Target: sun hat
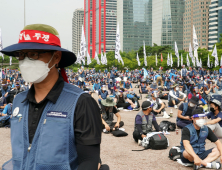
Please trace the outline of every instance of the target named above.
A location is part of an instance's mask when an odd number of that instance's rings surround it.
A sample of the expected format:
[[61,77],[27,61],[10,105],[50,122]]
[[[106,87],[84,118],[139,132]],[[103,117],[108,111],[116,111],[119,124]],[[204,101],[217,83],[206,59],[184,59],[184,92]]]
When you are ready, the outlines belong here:
[[220,108],[221,108],[221,102],[219,100],[215,99],[214,99],[210,101],[210,103],[214,103],[215,104]]
[[101,101],[102,105],[107,106],[115,106],[116,104],[113,99],[112,97],[107,97],[106,99]]
[[198,104],[199,100],[199,98],[194,96],[192,96],[190,100],[190,102],[196,105]]
[[19,40],[17,44],[11,45],[1,50],[2,53],[7,55],[10,56],[15,56],[14,52],[16,51],[25,50],[44,50],[61,51],[62,53],[61,61],[60,61],[58,66],[59,68],[63,68],[72,65],[76,60],[76,55],[72,52],[62,48],[61,47],[60,39],[59,34],[56,29],[51,26],[42,24],[31,24],[33,25],[28,25],[24,27],[24,29],[20,32],[19,36]]

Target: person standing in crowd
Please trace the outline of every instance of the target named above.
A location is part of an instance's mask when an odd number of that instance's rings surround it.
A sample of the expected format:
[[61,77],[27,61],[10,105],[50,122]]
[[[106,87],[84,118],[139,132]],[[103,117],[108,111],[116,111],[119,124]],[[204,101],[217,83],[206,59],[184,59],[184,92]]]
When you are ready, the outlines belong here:
[[157,73],[154,77],[155,80],[158,87],[159,83],[160,83],[160,84],[163,89],[163,82],[162,78],[158,73],[157,71]]
[[176,84],[175,83],[172,87],[173,89],[169,92],[168,99],[168,105],[172,107],[173,105],[176,109],[178,108],[177,105],[178,104],[182,101],[185,101],[186,97],[186,94],[182,93],[179,89],[179,86]]
[[139,143],[140,141],[138,140],[142,140],[145,136],[146,138],[146,134],[153,131],[152,128],[152,124],[157,132],[161,130],[160,129],[159,125],[158,125],[154,114],[152,110],[153,110],[153,106],[150,101],[144,101],[142,104],[142,110],[136,115],[135,119],[135,123],[133,135],[134,140]]
[[[213,162],[220,157],[220,162],[222,162],[222,144],[214,134],[210,128],[204,125],[205,121],[204,116],[205,118],[205,114],[202,114],[202,110],[197,109],[192,112],[192,119],[193,123],[190,124],[185,127],[184,128],[182,132],[181,143],[181,161],[184,163],[194,163],[193,168],[195,170],[200,169],[198,168],[204,167],[214,169],[219,169],[221,168],[221,164],[217,162]],[[206,139],[208,139],[216,144],[217,148],[212,148],[207,150],[205,149]]]
[[204,124],[207,125],[215,134],[218,138],[222,138],[222,117],[221,106],[221,102],[215,99],[214,99],[210,101],[210,111],[207,115],[207,119],[212,119]]
[[185,65],[183,65],[181,71],[181,76],[183,80],[185,80],[187,75],[187,68],[186,70]]
[[[25,25],[25,27],[20,34],[20,38],[18,43],[5,48],[1,52],[6,55],[16,57],[19,61],[19,67],[23,77],[26,82],[33,82],[31,88],[27,91],[22,92],[17,95],[13,102],[11,125],[11,133],[12,159],[3,165],[3,170],[14,169],[18,170],[27,169],[59,169],[68,170],[72,169],[85,170],[97,170],[99,165],[100,155],[101,131],[102,125],[101,121],[100,110],[97,103],[89,94],[85,93],[77,87],[67,83],[67,77],[63,68],[71,65],[76,61],[76,57],[74,53],[62,48],[60,42],[59,35],[56,29],[48,25],[39,24]],[[59,67],[61,71],[60,75],[58,71]],[[28,40],[26,37],[30,37]]]
[[81,66],[81,69],[79,69],[79,88],[82,88],[84,84],[85,79],[85,75],[84,66]]

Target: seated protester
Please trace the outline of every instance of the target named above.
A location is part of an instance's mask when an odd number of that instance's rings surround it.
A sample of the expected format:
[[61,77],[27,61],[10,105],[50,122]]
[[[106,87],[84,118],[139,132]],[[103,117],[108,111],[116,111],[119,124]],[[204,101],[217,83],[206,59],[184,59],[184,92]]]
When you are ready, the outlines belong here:
[[178,108],[177,105],[178,104],[182,101],[185,101],[186,97],[186,95],[179,90],[179,86],[176,84],[175,84],[171,87],[174,89],[170,90],[168,97],[168,105],[172,107],[173,105],[176,109]]
[[163,113],[163,118],[170,118],[170,116],[166,113],[165,109],[165,105],[162,101],[162,100],[158,98],[158,93],[157,91],[153,91],[151,94],[151,98],[146,100],[149,101],[150,101],[153,106],[153,112],[156,117],[157,114],[161,114],[162,111]]
[[195,96],[199,98],[199,100],[201,100],[204,105],[207,104],[206,102],[199,93],[199,91],[198,86],[192,86],[190,89],[190,93],[188,95],[188,103],[189,101],[192,97],[193,96]]
[[103,85],[106,85],[106,79],[103,78],[100,84],[101,88]]
[[139,140],[143,140],[144,136],[145,138],[147,134],[148,133],[153,131],[152,126],[152,124],[157,132],[160,131],[159,125],[158,125],[152,108],[153,106],[150,101],[144,101],[142,104],[142,110],[136,115],[135,120],[135,125],[133,135],[134,140],[139,143]]
[[153,82],[148,89],[150,90],[148,91],[158,91],[158,87],[156,82]]
[[8,103],[10,104],[7,104],[2,112],[1,114],[0,112],[0,116],[2,116],[11,115],[12,113],[12,103]]
[[[202,110],[197,109],[192,112],[192,119],[193,123],[190,124],[183,128],[181,140],[181,161],[184,163],[194,163],[193,167],[195,170],[200,168],[201,167],[211,168],[215,169],[219,169],[221,168],[221,164],[220,163],[212,162],[219,158],[222,154],[222,145],[221,143],[215,135],[210,128],[204,125],[205,121],[204,116],[205,118],[205,114],[202,114]],[[208,150],[205,150],[206,139],[208,139],[216,144],[217,148],[212,148]]]
[[92,90],[93,88],[93,92],[99,92],[99,91],[101,88],[100,84],[98,79],[96,79],[96,82],[94,84]]
[[165,90],[169,91],[171,87],[172,83],[169,78],[166,78],[164,85],[165,89]]
[[98,101],[101,106],[101,101],[106,99],[108,95],[108,91],[106,91],[106,87],[104,84],[101,89],[101,91],[100,89],[98,94],[99,98]]
[[148,92],[148,87],[144,78],[143,80],[142,78],[141,83],[139,87],[139,92],[143,94],[147,94]]
[[214,98],[211,102],[210,100],[210,111],[207,115],[207,118],[212,120],[209,120],[211,121],[205,123],[205,125],[207,125],[213,132],[214,130],[215,135],[219,138],[222,138],[222,117],[221,106],[221,102],[215,99]]
[[114,95],[115,95],[114,90],[114,84],[111,78],[109,81],[108,88],[109,91],[110,89],[110,93]]
[[[217,91],[222,91],[222,76],[219,76],[219,80],[217,81],[216,88],[219,90]],[[221,68],[220,70],[222,70]]]
[[129,99],[124,95],[122,90],[119,90],[118,94],[117,92],[114,100],[116,104],[117,109],[118,108],[123,107],[124,109],[128,109],[129,106],[131,106],[131,108],[136,108],[136,105],[132,102],[133,101]]
[[[121,117],[116,108],[114,107],[116,104],[113,99],[114,98],[108,97],[104,100],[102,100],[102,111],[101,115],[102,119],[102,129],[106,129],[107,132],[109,132],[113,130],[115,130],[115,128],[119,128],[123,126],[125,122],[121,121]],[[113,122],[114,118],[113,117],[114,113],[117,118],[117,122]]]
[[197,97],[193,96],[192,97],[189,101],[188,103],[182,103],[179,108],[178,110],[177,121],[176,119],[177,123],[177,126],[182,129],[189,124],[193,123],[192,122],[192,118],[191,120],[192,114],[192,112],[196,109],[204,110],[202,109],[204,108],[198,107],[197,106],[197,105],[199,101],[199,99]]
[[212,81],[208,81],[207,83],[208,84],[204,86],[203,91],[203,96],[201,97],[203,97],[205,101],[209,102],[207,96],[207,95],[211,93],[215,93],[215,90],[213,86]]
[[5,97],[6,98],[6,102],[8,97],[9,99],[9,94],[8,94],[11,89],[9,85],[8,87],[7,81],[5,79],[3,80],[2,81],[2,88],[1,86],[2,97]]
[[128,77],[126,83],[125,81],[123,86],[124,90],[125,91],[133,91],[131,81],[130,83],[129,79]]

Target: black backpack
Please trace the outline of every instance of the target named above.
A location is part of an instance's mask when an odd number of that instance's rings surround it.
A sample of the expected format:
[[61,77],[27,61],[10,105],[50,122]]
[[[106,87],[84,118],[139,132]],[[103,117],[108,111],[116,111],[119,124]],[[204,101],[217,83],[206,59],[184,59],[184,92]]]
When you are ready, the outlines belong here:
[[162,134],[157,134],[153,135],[151,138],[150,136],[149,143],[149,148],[156,150],[167,149],[168,145],[168,139]]
[[180,146],[175,146],[171,148],[169,152],[169,158],[174,161],[176,161],[176,160],[181,158],[181,154],[182,154],[180,150]]
[[161,131],[175,131],[176,127],[176,124],[168,121],[163,121],[160,123],[160,127]]

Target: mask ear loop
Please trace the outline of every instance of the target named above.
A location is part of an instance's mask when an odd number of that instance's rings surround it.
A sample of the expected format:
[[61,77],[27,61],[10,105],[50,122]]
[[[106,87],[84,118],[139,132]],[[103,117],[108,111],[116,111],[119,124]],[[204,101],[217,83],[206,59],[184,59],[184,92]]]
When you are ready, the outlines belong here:
[[[50,60],[47,64],[48,67],[49,64],[52,60],[54,56],[55,52],[54,52]],[[48,69],[51,70],[51,68],[52,68],[57,64],[55,64],[50,68]]]

